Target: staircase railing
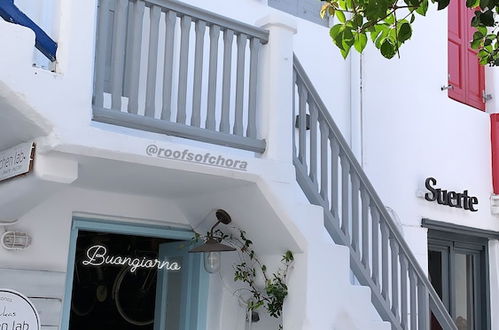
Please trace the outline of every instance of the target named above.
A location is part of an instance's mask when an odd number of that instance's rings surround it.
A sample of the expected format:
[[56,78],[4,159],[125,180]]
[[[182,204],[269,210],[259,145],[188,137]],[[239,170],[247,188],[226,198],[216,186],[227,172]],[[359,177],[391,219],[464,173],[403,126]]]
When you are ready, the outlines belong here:
[[423,271],[373,187],[296,57],[294,57],[294,112],[297,130],[294,135],[294,146],[293,155],[298,181],[310,202],[323,207],[325,211],[325,226],[335,242],[350,248],[350,261],[352,271],[360,284],[370,287],[372,293],[371,300],[383,320],[390,322],[393,329],[430,330],[430,314],[434,325],[436,321],[443,330],[457,330],[454,322]]
[[257,125],[257,96],[259,57],[261,46],[268,42],[268,31],[174,0],[99,0],[93,104],[94,120],[122,126],[161,133],[258,152],[265,151],[265,141],[258,138]]

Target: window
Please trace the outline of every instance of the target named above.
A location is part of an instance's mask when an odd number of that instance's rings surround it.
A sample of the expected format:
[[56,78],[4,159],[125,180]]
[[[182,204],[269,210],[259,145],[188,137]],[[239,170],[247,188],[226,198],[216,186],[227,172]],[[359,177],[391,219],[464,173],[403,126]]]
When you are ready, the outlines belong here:
[[322,6],[322,2],[317,0],[268,0],[268,4],[269,6],[283,11],[306,20],[328,27],[329,23],[327,19],[322,19],[320,16],[320,10]]
[[[487,239],[429,229],[428,234],[428,262],[429,278],[435,290],[448,310],[459,330],[485,330],[490,329],[490,323],[487,292],[489,292],[488,284],[487,245]],[[431,330],[441,330],[441,328],[432,314],[431,323]]]
[[474,15],[474,10],[467,8],[464,0],[451,0],[448,10],[448,73],[449,85],[452,86],[448,91],[449,97],[453,99],[481,110],[485,110],[484,94],[485,86],[484,66],[480,65],[477,56],[477,51],[470,48],[470,42],[475,29],[470,26],[471,19]]

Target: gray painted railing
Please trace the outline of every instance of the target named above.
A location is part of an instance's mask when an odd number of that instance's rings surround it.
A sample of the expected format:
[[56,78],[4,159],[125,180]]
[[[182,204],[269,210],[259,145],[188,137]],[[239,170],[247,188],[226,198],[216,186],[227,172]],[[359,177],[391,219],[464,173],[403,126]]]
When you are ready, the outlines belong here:
[[94,120],[143,130],[156,132],[258,152],[265,151],[265,141],[258,139],[256,122],[259,55],[261,46],[268,42],[268,32],[258,28],[174,0],[99,0],[98,21],[93,102]]
[[444,330],[457,330],[455,324],[399,231],[355,157],[296,57],[294,57],[294,114],[297,119],[296,125],[298,129],[294,136],[294,161],[298,181],[310,202],[322,206],[325,211],[325,226],[336,243],[350,247],[351,268],[359,283],[371,288],[373,304],[384,320],[390,322],[393,329],[430,330],[430,311]]

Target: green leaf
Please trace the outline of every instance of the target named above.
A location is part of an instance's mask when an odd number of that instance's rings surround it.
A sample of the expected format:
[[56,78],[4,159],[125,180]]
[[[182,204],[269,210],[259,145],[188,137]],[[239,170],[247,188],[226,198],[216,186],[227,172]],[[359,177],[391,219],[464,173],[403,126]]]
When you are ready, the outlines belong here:
[[466,0],[466,6],[469,8],[473,8],[478,6],[480,2],[480,0]]
[[343,25],[341,24],[335,24],[330,30],[330,37],[334,40],[335,40],[337,36],[340,31],[340,30]]
[[362,26],[363,22],[363,18],[362,15],[358,14],[356,16],[355,14],[351,20],[353,24],[353,27],[356,29]]
[[395,45],[394,44],[390,39],[386,38],[381,45],[380,49],[381,53],[385,58],[390,59],[394,57],[396,53]]
[[415,20],[415,15],[413,14],[411,14],[410,23],[413,23]]
[[486,8],[488,6],[489,2],[489,0],[479,0],[479,4],[480,8]]
[[408,23],[403,23],[400,27],[398,33],[398,40],[402,43],[411,38],[412,34],[412,29],[410,24]]
[[479,49],[480,45],[481,47],[482,39],[475,39],[471,41],[471,48],[474,49]]
[[477,31],[481,33],[483,36],[487,35],[488,31],[486,27],[482,26],[478,26],[480,27],[477,27]]
[[416,13],[421,14],[419,15],[425,16],[427,12],[428,8],[428,0],[423,0],[420,5],[416,10]]
[[395,16],[392,14],[388,16],[383,20],[390,25],[393,25],[395,22]]
[[492,27],[495,23],[494,16],[493,12],[491,10],[487,10],[479,15],[479,19],[480,21],[483,25]]
[[483,35],[480,31],[475,31],[473,35],[473,40],[481,39],[484,37],[484,33]]
[[436,0],[436,1],[438,4],[437,10],[441,10],[446,8],[449,5],[450,1],[451,0]]
[[370,31],[370,36],[372,41],[375,42],[378,37],[383,30],[382,26],[378,25],[377,24],[374,28],[374,29],[371,33]]
[[381,45],[385,38],[387,38],[388,35],[390,31],[389,27],[385,25],[381,25],[383,26],[380,26],[380,32],[374,41],[375,46],[379,49],[381,46]]
[[336,11],[336,16],[341,23],[345,23],[346,19],[345,14],[341,11]]
[[342,34],[343,36],[342,45],[344,50],[353,46],[354,42],[354,36],[352,30],[348,29],[350,28],[345,28]]
[[493,40],[497,38],[497,35],[495,34],[489,34],[485,37],[489,40]]
[[351,48],[350,46],[347,50],[341,49],[340,48],[340,52],[344,59],[346,59],[350,51],[350,47]]
[[354,46],[356,50],[360,53],[362,53],[365,48],[367,44],[367,37],[365,33],[357,33],[355,36]]

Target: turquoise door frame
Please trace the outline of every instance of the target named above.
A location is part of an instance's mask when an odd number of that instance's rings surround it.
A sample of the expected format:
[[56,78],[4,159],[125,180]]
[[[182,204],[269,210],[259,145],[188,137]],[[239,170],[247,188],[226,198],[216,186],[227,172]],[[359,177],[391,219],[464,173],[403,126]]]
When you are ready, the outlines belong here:
[[[163,238],[177,240],[191,240],[194,234],[191,230],[177,228],[113,221],[73,217],[73,221],[71,229],[69,247],[65,292],[63,304],[61,324],[61,330],[69,330],[71,304],[75,258],[78,233],[80,230],[139,236]],[[194,266],[190,271],[195,278],[195,286],[198,291],[198,301],[192,304],[196,310],[197,321],[196,326],[193,330],[206,330],[208,297],[209,275],[202,267],[202,259],[199,255],[191,259]]]

